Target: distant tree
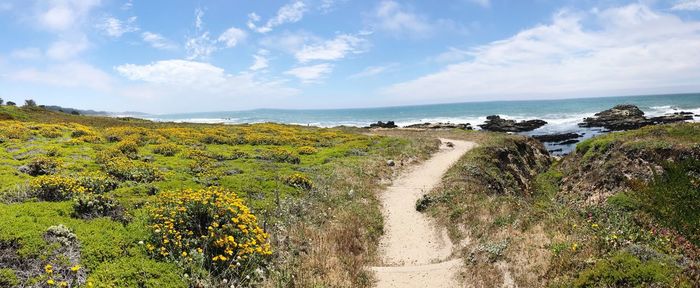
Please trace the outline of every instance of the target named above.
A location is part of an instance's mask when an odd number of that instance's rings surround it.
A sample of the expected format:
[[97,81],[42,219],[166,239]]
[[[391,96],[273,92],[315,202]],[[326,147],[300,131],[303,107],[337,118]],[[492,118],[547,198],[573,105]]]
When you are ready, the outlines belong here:
[[37,107],[37,105],[35,101],[31,99],[29,99],[25,100],[25,102],[24,107],[28,107],[30,108]]
[[1,97],[0,100],[0,105],[2,105],[4,101]]
[[16,106],[16,103],[11,101],[9,101],[5,104],[8,106]]
[[80,115],[80,113],[76,110],[74,110],[70,112],[72,113],[70,114],[75,115]]

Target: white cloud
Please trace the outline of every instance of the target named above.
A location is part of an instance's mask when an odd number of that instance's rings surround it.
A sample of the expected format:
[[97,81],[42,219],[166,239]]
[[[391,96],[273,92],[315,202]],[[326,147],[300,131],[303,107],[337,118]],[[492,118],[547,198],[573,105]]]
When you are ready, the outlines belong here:
[[359,72],[348,77],[348,78],[353,79],[365,78],[375,76],[384,73],[397,67],[399,65],[395,63],[390,64],[381,66],[370,66]]
[[337,36],[333,39],[325,41],[321,43],[312,45],[304,45],[299,51],[295,52],[295,57],[299,62],[304,63],[314,60],[329,60],[329,61],[342,59],[348,54],[359,54],[367,51],[369,43],[366,39],[351,35],[345,34]]
[[122,10],[129,10],[133,8],[133,0],[127,0],[121,7]]
[[85,35],[81,35],[74,38],[63,39],[53,42],[46,51],[46,55],[50,58],[56,60],[67,60],[73,58],[77,56],[82,52],[89,48],[90,43]]
[[196,9],[195,10],[195,28],[199,31],[201,31],[203,28],[203,21],[202,19],[204,15],[204,11],[202,9],[198,8]]
[[10,74],[10,79],[14,81],[19,81],[43,84],[59,87],[85,87],[97,90],[104,91],[111,89],[112,85],[112,78],[103,71],[88,64],[77,62],[68,62],[55,65],[51,65],[44,70],[32,68],[27,68],[16,71]]
[[[206,110],[221,109],[223,104],[230,109],[250,108],[250,106],[239,106],[243,103],[263,103],[277,100],[281,97],[286,97],[297,95],[300,91],[285,86],[283,81],[258,81],[250,74],[231,75],[226,73],[223,69],[208,63],[184,60],[164,60],[145,65],[126,64],[115,67],[116,72],[128,79],[141,82],[131,86],[125,93],[134,97],[146,97],[154,99],[165,109],[182,109],[181,103],[188,103],[190,111],[197,111],[191,109],[201,109]],[[177,99],[177,101],[168,101],[168,99]]]
[[199,59],[205,59],[209,58],[211,54],[217,50],[216,41],[212,40],[209,36],[209,32],[204,32],[198,36],[190,38],[186,41],[185,45],[188,55],[187,60]]
[[244,40],[247,36],[246,32],[240,29],[233,27],[232,27],[227,30],[221,34],[217,40],[224,43],[229,48],[234,47],[240,42]]
[[126,33],[135,32],[139,30],[135,23],[138,17],[133,16],[124,21],[118,19],[113,17],[105,17],[102,22],[97,25],[97,28],[103,31],[107,35],[111,37],[116,38],[120,37]]
[[469,57],[471,55],[470,51],[453,47],[449,47],[448,50],[436,56],[430,58],[430,60],[440,63],[448,63],[462,61]]
[[405,36],[413,38],[421,38],[429,36],[434,30],[432,25],[426,16],[414,12],[395,1],[387,0],[381,2],[378,6],[374,15],[377,29],[390,33],[396,36]]
[[263,70],[269,67],[269,61],[267,57],[269,53],[266,49],[260,49],[254,56],[253,54],[254,62],[249,68],[250,70],[255,71]]
[[695,11],[700,11],[700,0],[679,0],[672,6],[672,10]]
[[307,10],[307,8],[303,1],[295,1],[283,6],[278,10],[276,16],[270,19],[262,26],[257,26],[256,22],[260,22],[260,16],[255,13],[250,13],[247,25],[250,29],[262,33],[267,33],[271,31],[276,27],[288,23],[294,23],[300,21]]
[[146,31],[141,34],[143,40],[153,47],[157,49],[168,50],[176,49],[177,45],[172,42],[161,35],[153,32]]
[[34,60],[38,59],[42,57],[42,53],[41,49],[34,47],[26,47],[28,48],[19,49],[15,50],[10,53],[10,57],[15,59],[26,60]]
[[64,31],[73,29],[88,15],[91,10],[100,4],[101,0],[57,0],[55,1],[48,1],[39,4],[46,5],[39,10],[38,21],[40,25],[47,29],[57,31]]
[[[509,38],[468,49],[470,60],[446,66],[440,71],[409,81],[387,87],[381,92],[406,102],[422,102],[509,99],[524,97],[550,98],[554,97],[595,96],[642,93],[700,89],[700,57],[696,56],[700,43],[700,22],[684,20],[674,15],[657,12],[640,3],[625,6],[586,13],[556,13],[551,23],[527,29]],[[586,29],[582,23],[595,23],[596,29]]]
[[138,80],[151,83],[190,86],[199,86],[204,87],[217,85],[224,82],[226,76],[223,69],[207,63],[183,60],[167,60],[145,65],[126,64],[115,67],[116,71],[128,79],[133,80]]
[[313,83],[318,82],[332,72],[333,66],[327,63],[313,65],[309,66],[305,66],[294,68],[283,73],[297,77],[302,83]]
[[279,34],[271,36],[266,37],[260,40],[260,44],[268,49],[281,51],[293,55],[303,48],[302,47],[306,44],[304,43],[315,42],[321,42],[322,39],[308,32],[301,31],[299,32],[286,32]]

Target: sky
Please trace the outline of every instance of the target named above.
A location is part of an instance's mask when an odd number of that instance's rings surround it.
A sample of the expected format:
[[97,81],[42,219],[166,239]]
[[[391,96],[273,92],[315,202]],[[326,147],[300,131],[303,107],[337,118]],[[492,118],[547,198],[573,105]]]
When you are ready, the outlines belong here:
[[216,1],[150,0],[0,0],[0,98],[20,103],[29,98],[41,104],[110,111],[133,111],[165,113],[242,110],[260,108],[312,109],[369,107],[498,100],[516,100],[700,92],[700,0],[634,1],[598,0],[458,0],[444,1],[354,0]]

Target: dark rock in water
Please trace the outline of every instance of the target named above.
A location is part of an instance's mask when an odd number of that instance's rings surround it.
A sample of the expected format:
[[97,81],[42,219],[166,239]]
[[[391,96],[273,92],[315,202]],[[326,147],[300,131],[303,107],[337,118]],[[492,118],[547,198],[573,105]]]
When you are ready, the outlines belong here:
[[689,120],[693,120],[692,112],[677,112],[672,114],[655,117],[648,119],[654,122],[654,124],[660,124],[669,123],[680,122]]
[[482,129],[489,131],[504,132],[525,132],[534,130],[543,126],[548,123],[546,121],[537,119],[533,120],[528,120],[517,122],[513,120],[507,119],[503,119],[497,115],[492,115],[487,117],[487,121],[483,124],[479,125]]
[[557,144],[562,145],[567,145],[574,144],[579,142],[579,140],[575,139],[571,139],[569,140],[563,141]]
[[557,148],[559,149],[552,149],[547,151],[551,153],[556,152],[561,152],[564,150],[561,148]]
[[452,123],[445,123],[439,122],[437,123],[422,123],[405,126],[405,128],[428,129],[453,129],[472,130],[471,124],[467,123],[458,124]]
[[654,123],[645,117],[644,116],[644,112],[634,105],[618,105],[612,108],[595,114],[595,117],[585,118],[582,123],[577,124],[581,127],[603,127],[609,130],[625,130],[641,128],[641,127],[653,124]]
[[598,113],[593,117],[585,118],[582,123],[577,124],[581,127],[602,127],[612,131],[636,129],[649,125],[670,123],[686,121],[693,119],[692,112],[678,112],[671,114],[655,117],[648,118],[644,116],[644,112],[634,105],[618,105],[610,109]]
[[376,123],[370,124],[369,128],[394,128],[398,127],[395,123],[394,121],[388,121],[385,123],[381,121],[379,121]]
[[540,141],[541,142],[558,142],[565,141],[582,137],[583,136],[582,134],[572,133],[561,133],[557,134],[535,135],[531,137],[534,138]]

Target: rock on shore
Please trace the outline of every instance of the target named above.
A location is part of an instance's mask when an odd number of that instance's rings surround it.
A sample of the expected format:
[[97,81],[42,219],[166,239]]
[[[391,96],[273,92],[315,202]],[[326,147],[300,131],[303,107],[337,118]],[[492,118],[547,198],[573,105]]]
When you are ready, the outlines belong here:
[[597,113],[592,117],[585,118],[582,123],[577,124],[581,127],[602,127],[606,129],[614,131],[636,129],[649,125],[671,123],[676,122],[680,122],[693,119],[692,113],[688,112],[681,112],[655,117],[648,118],[644,116],[644,112],[640,110],[637,106],[625,104],[626,105],[618,105],[610,109]]
[[503,132],[525,132],[534,130],[543,126],[548,123],[546,121],[537,119],[533,120],[528,120],[517,122],[514,120],[504,119],[497,115],[487,116],[487,120],[484,124],[478,125],[483,129],[488,131]]
[[395,123],[394,121],[389,121],[385,122],[379,121],[377,123],[373,123],[367,128],[396,128],[398,127]]
[[[535,135],[531,137],[538,140],[541,142],[567,142],[573,140],[574,140],[583,136],[582,134],[574,133],[560,133],[558,134],[557,134]],[[572,143],[574,143],[579,142],[576,140],[577,141]]]

